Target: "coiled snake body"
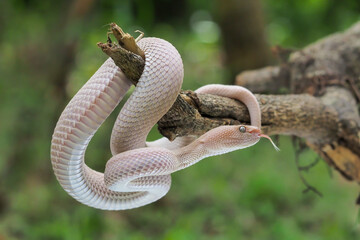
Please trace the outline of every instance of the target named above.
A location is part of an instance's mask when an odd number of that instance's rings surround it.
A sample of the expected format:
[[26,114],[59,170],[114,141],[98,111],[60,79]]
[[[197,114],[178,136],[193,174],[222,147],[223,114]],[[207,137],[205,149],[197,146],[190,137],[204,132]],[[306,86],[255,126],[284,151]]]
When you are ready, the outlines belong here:
[[146,138],[150,130],[173,104],[180,90],[183,78],[183,67],[180,55],[172,45],[164,40],[156,38],[144,38],[138,42],[139,47],[145,52],[145,67],[142,75],[134,91],[122,109],[114,126],[111,138],[111,149],[113,156],[108,162],[104,174],[93,170],[84,163],[85,151],[93,135],[118,104],[131,86],[130,82],[112,60],[108,59],[79,91],[69,103],[61,115],[55,128],[51,146],[51,159],[53,168],[58,181],[69,194],[81,203],[100,209],[113,210],[119,210],[139,207],[155,201],[162,197],[168,192],[171,182],[171,173],[191,165],[206,157],[221,154],[250,146],[258,142],[261,137],[268,137],[260,133],[261,122],[259,105],[252,93],[241,87],[218,85],[208,85],[197,90],[198,93],[210,93],[238,99],[246,104],[250,113],[252,126],[223,126],[213,129],[196,139],[189,137],[178,138],[173,143],[164,138],[150,143],[146,143]]

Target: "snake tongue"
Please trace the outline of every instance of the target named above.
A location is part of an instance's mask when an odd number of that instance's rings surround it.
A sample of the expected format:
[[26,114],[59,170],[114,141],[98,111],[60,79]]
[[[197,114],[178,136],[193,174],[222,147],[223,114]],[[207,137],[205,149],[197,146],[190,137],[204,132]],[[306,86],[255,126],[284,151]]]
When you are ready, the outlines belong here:
[[264,134],[260,134],[260,137],[266,138],[271,142],[274,147],[276,151],[280,151],[280,150],[275,144],[269,136]]

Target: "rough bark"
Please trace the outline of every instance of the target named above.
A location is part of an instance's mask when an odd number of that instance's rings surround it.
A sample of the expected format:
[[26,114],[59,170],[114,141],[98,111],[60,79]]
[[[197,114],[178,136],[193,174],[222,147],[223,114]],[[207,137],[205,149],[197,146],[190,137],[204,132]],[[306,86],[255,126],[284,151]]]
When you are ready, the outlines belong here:
[[[360,124],[358,100],[360,67],[360,22],[347,31],[329,36],[299,51],[289,52],[288,57],[280,65],[257,70],[245,72],[237,76],[237,81],[251,90],[261,92],[276,93],[287,91],[288,95],[274,95],[256,94],[261,107],[263,131],[268,134],[294,135],[305,139],[308,145],[346,178],[360,182]],[[247,110],[243,104],[231,99],[205,94],[197,94],[192,91],[182,91],[171,109],[158,123],[160,132],[169,139],[173,139],[178,136],[199,135],[217,126],[227,124],[249,123],[249,116]],[[126,65],[118,59],[133,53],[118,50],[118,45],[108,43],[99,45],[112,58],[121,69],[131,68],[124,71],[139,73],[135,76],[140,76],[145,61],[140,57],[133,57],[131,64]],[[129,78],[135,78],[130,73]]]
[[[288,92],[298,94],[309,94],[306,100],[314,99],[302,105],[319,104],[310,115],[306,110],[296,113],[296,118],[304,114],[309,115],[320,116],[328,112],[329,118],[315,120],[318,124],[306,121],[307,125],[304,129],[314,126],[314,132],[308,136],[292,134],[306,139],[308,145],[332,166],[350,180],[360,181],[360,120],[359,116],[360,84],[360,23],[357,23],[345,32],[334,34],[316,42],[299,51],[290,52],[287,59],[283,59],[280,65],[242,73],[237,76],[236,83],[258,92],[278,93],[287,89]],[[293,129],[301,125],[288,125]],[[287,50],[279,49],[281,53]],[[273,133],[282,133],[278,130]],[[319,134],[319,131],[327,134]]]

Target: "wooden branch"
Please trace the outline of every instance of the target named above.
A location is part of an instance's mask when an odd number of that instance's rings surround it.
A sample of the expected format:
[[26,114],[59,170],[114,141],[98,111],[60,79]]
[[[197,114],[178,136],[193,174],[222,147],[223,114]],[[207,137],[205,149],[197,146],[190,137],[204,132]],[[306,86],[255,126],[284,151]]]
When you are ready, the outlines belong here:
[[132,82],[135,86],[138,81],[143,71],[145,63],[144,59],[141,58],[141,56],[135,54],[117,45],[114,45],[110,43],[105,44],[103,43],[98,43],[97,45],[101,48],[104,53],[105,53],[114,60],[114,61],[120,68],[131,82]]
[[[340,172],[348,179],[360,181],[360,123],[358,109],[355,99],[355,89],[360,86],[356,77],[360,75],[360,22],[344,33],[330,36],[302,50],[291,53],[287,62],[283,62],[280,66],[267,68],[245,73],[240,77],[242,83],[251,89],[259,85],[264,85],[255,89],[260,91],[279,92],[274,86],[281,86],[289,89],[294,94],[286,95],[256,95],[261,107],[263,131],[268,134],[275,134],[294,135],[306,139],[308,145],[317,152],[332,166]],[[160,133],[172,140],[177,136],[200,135],[217,126],[230,124],[249,123],[249,115],[245,106],[241,103],[231,99],[205,94],[197,94],[192,91],[182,91],[173,106],[158,123]],[[99,45],[103,51],[113,58],[115,62],[135,84],[140,76],[145,63],[143,59],[137,55],[123,49],[119,45],[110,42]],[[351,79],[354,83],[351,88],[345,79]],[[254,80],[257,84],[251,84]]]
[[[287,88],[291,93],[308,93],[312,95],[319,95],[323,94],[324,87],[332,85],[341,85],[350,89],[355,93],[358,99],[360,95],[358,89],[360,89],[360,66],[359,62],[360,54],[360,22],[359,22],[343,33],[336,33],[316,42],[301,50],[296,51],[276,48],[276,53],[279,57],[281,62],[280,66],[274,66],[256,70],[249,71],[245,71],[237,75],[236,84],[246,87],[253,91],[258,89],[262,92],[278,93],[279,91],[271,86],[278,86]],[[287,58],[282,57],[284,51],[288,54]]]
[[244,71],[236,76],[235,83],[237,85],[243,86],[250,89],[255,92],[260,93],[265,93],[278,94],[282,92],[286,92],[286,89],[288,89],[289,83],[288,84],[289,78],[289,72],[285,69],[278,66],[270,66],[261,69]]
[[[320,132],[325,131],[329,135],[322,135],[315,131],[313,135],[308,136],[294,135],[304,137],[311,148],[348,179],[360,181],[360,120],[359,116],[360,86],[360,22],[344,32],[331,35],[301,50],[290,52],[287,59],[282,59],[282,65],[240,73],[237,77],[237,83],[245,86],[252,90],[279,92],[270,86],[281,86],[288,89],[288,92],[294,93],[309,94],[320,103],[315,113],[320,116],[327,110],[330,115],[328,121],[317,120]],[[293,125],[292,128],[302,127],[299,125]],[[310,126],[315,123],[307,122]],[[305,110],[302,114],[308,114]],[[309,104],[304,102],[304,106]]]

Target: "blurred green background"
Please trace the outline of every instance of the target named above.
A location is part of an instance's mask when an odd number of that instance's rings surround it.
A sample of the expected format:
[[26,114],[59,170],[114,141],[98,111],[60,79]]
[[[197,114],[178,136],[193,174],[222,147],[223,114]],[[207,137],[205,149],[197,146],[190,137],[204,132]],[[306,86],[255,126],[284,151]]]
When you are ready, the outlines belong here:
[[[218,1],[200,0],[159,1],[151,0],[120,1],[110,0],[80,0],[56,2],[39,0],[1,0],[0,5],[0,239],[356,239],[360,239],[360,228],[357,218],[358,208],[354,203],[359,192],[358,185],[344,181],[335,171],[331,175],[327,166],[322,160],[308,172],[303,173],[305,178],[323,194],[323,199],[312,193],[301,193],[304,188],[295,163],[294,150],[289,137],[280,137],[279,144],[282,152],[277,153],[268,141],[263,140],[254,147],[222,156],[209,158],[185,170],[173,174],[173,183],[170,192],[158,202],[138,209],[117,212],[96,210],[80,204],[65,193],[56,180],[51,167],[49,150],[52,132],[59,116],[65,105],[107,57],[95,46],[98,41],[106,41],[107,23],[116,22],[127,32],[132,33],[139,28],[147,35],[163,38],[173,43],[182,55],[185,68],[184,89],[193,89],[209,83],[231,83],[236,72],[277,62],[269,50],[271,46],[278,45],[294,48],[301,48],[331,33],[344,30],[360,19],[360,2],[356,0],[237,0]],[[95,136],[87,152],[87,164],[101,172],[110,156],[109,144],[110,132],[119,107],[110,117]],[[304,151],[300,156],[300,164],[305,165],[315,160],[316,156],[312,151]],[[159,135],[154,128],[149,139],[157,139]],[[236,58],[231,58],[232,51],[236,53]]]

